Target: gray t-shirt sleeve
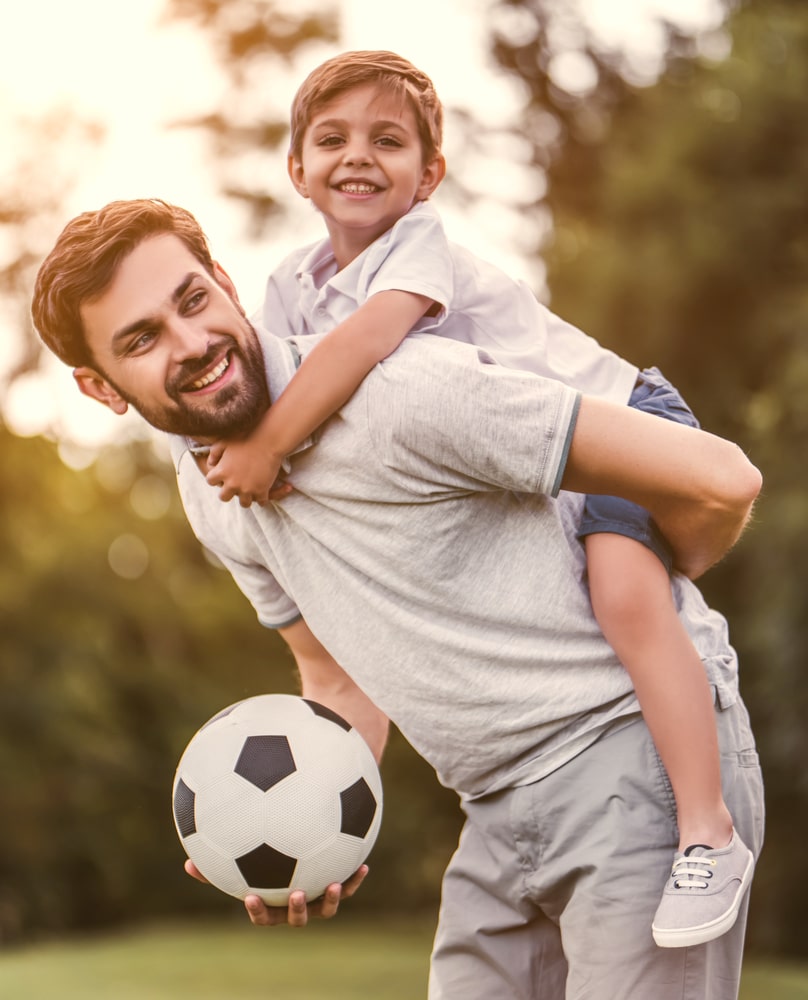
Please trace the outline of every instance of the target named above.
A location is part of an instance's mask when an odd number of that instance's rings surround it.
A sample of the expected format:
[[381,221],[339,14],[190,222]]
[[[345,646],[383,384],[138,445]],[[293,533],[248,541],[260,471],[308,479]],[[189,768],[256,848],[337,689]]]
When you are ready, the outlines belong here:
[[[559,490],[580,401],[580,393],[556,381],[497,365],[485,351],[463,344],[414,335],[395,354],[393,363],[382,362],[380,376],[366,382],[368,414],[371,437],[383,463],[408,480],[413,491],[420,494],[436,487],[453,491],[483,491],[497,489],[555,496]],[[427,351],[418,345],[428,339],[435,347]]]

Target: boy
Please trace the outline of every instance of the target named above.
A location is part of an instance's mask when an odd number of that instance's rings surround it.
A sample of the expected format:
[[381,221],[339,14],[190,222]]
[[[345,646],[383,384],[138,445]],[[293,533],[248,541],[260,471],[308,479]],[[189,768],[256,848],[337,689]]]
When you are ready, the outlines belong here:
[[[554,377],[579,389],[692,425],[697,423],[680,397],[656,370],[641,372],[540,306],[529,290],[446,240],[439,218],[427,201],[446,174],[441,151],[441,107],[430,80],[408,62],[389,52],[354,52],[327,61],[305,80],[293,103],[289,173],[296,190],[311,201],[324,217],[330,240],[292,255],[269,279],[264,308],[264,326],[285,335],[325,334],[256,430],[245,439],[222,441],[210,450],[208,483],[220,486],[223,501],[238,495],[243,506],[283,494],[271,488],[285,458],[341,407],[372,368],[397,347],[409,332],[427,332],[477,344],[503,365]],[[585,541],[592,606],[601,628],[629,673],[675,795],[680,839],[672,870],[651,929],[661,947],[690,946],[718,937],[732,927],[754,868],[752,854],[736,834],[723,797],[710,685],[700,658],[677,614],[669,584],[670,555],[652,520],[641,508],[611,498],[590,497],[579,530]],[[727,879],[721,871],[726,862],[743,874]],[[289,329],[278,329],[284,315]]]

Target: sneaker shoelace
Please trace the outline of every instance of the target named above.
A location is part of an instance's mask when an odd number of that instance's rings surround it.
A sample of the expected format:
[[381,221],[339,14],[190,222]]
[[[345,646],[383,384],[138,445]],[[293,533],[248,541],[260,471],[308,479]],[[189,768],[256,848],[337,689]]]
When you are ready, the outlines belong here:
[[686,852],[685,855],[674,861],[671,873],[673,888],[696,889],[706,889],[713,874],[712,869],[717,864],[716,860],[697,856],[689,856]]

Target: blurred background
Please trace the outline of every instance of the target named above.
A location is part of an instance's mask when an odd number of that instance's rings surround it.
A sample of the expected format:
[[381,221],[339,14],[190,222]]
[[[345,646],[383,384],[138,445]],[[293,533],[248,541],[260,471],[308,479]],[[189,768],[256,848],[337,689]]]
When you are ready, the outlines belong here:
[[[729,618],[767,782],[768,838],[755,883],[748,946],[752,955],[807,958],[808,700],[808,503],[804,454],[808,424],[808,5],[790,0],[409,0],[398,7],[361,0],[71,0],[0,1],[5,27],[0,43],[0,324],[2,335],[0,539],[0,945],[188,915],[232,914],[234,902],[187,879],[170,814],[170,786],[177,759],[197,725],[227,703],[267,690],[296,690],[292,662],[278,638],[261,628],[228,576],[205,557],[183,519],[164,447],[137,419],[115,419],[77,394],[68,371],[40,353],[27,315],[35,270],[69,217],[115,198],[160,196],[194,211],[249,308],[259,304],[266,275],[293,246],[320,237],[319,220],[291,189],[285,173],[286,113],[297,85],[311,68],[339,50],[392,47],[431,75],[447,107],[448,178],[435,197],[451,237],[527,280],[554,310],[641,366],[656,364],[681,388],[706,428],[739,442],[766,477],[754,525],[736,550],[702,581],[707,598]],[[442,873],[461,823],[456,802],[397,736],[384,763],[386,818],[360,905],[365,915],[395,910],[434,920]]]

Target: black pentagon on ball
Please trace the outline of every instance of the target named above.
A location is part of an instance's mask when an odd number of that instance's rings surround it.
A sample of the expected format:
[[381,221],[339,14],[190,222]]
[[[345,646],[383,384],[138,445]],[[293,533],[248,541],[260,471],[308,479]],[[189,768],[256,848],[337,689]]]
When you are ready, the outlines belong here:
[[257,735],[246,738],[238,759],[234,768],[235,773],[246,779],[264,792],[295,772],[296,766],[287,737],[283,735]]
[[345,834],[360,838],[365,837],[373,821],[378,806],[374,795],[364,778],[360,778],[352,785],[340,793],[342,811],[341,832]]
[[307,699],[303,699],[313,712],[317,716],[330,720],[346,731],[351,731],[352,727],[343,717],[331,709],[317,702]]
[[196,832],[195,813],[195,794],[181,778],[177,784],[174,795],[173,808],[175,818],[180,835],[183,839]]
[[234,860],[248,886],[255,888],[285,888],[289,886],[296,866],[296,860],[274,849],[265,843],[246,854]]

